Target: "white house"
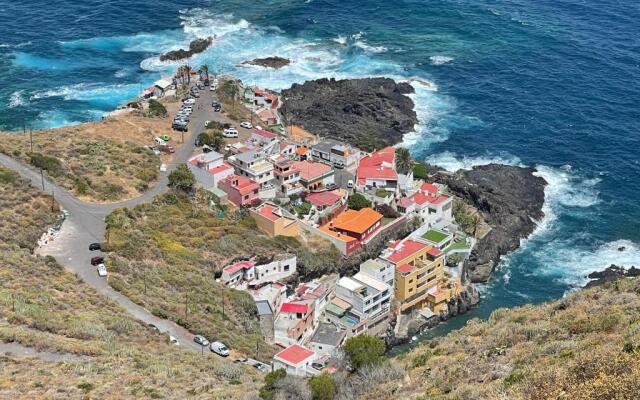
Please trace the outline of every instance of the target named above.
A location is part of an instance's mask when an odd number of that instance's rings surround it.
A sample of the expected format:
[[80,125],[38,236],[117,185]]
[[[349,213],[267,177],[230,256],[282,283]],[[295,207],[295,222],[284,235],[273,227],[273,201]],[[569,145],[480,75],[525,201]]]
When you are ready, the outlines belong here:
[[187,166],[193,174],[197,182],[205,188],[212,188],[217,187],[218,183],[227,177],[233,174],[234,170],[231,166],[225,163],[223,155],[214,151],[197,155],[188,160]]
[[254,267],[256,263],[255,261],[241,261],[225,267],[223,269],[221,278],[221,282],[229,286],[236,286],[243,281],[247,281],[252,280],[255,276],[255,269]]
[[295,344],[276,354],[273,358],[273,370],[283,369],[286,370],[287,374],[304,377],[315,374],[310,365],[316,360],[316,354],[310,350],[297,344]]
[[351,305],[349,312],[358,317],[361,322],[364,322],[369,330],[377,326],[382,322],[387,320],[390,310],[391,297],[393,292],[391,286],[366,274],[360,272],[351,277],[342,277],[338,282],[335,289],[335,296],[341,299],[345,302]]
[[325,356],[333,357],[337,356],[338,350],[343,344],[347,335],[347,330],[330,323],[320,323],[316,331],[310,341],[309,346],[313,352],[320,356]]
[[274,166],[263,154],[253,151],[250,151],[238,154],[228,158],[235,168],[237,175],[244,176],[260,184],[261,188],[264,188],[269,185],[274,178]]
[[277,140],[277,136],[274,133],[259,129],[257,129],[252,133],[251,140],[255,143],[263,146],[268,144]]
[[394,283],[395,269],[393,264],[385,263],[378,260],[369,259],[364,262],[360,264],[360,273],[367,275],[377,280],[385,283],[391,287],[394,287]]
[[271,263],[255,266],[255,278],[248,283],[256,286],[265,283],[273,282],[285,279],[297,272],[296,271],[297,259],[295,255],[285,254],[277,256]]
[[172,78],[168,77],[164,77],[153,83],[155,89],[154,94],[156,97],[160,97],[164,96],[166,92],[170,90],[174,87],[174,83]]
[[318,161],[333,164],[341,164],[347,167],[349,167],[357,163],[361,156],[360,150],[347,144],[338,141],[327,139],[313,145],[311,149],[311,155]]

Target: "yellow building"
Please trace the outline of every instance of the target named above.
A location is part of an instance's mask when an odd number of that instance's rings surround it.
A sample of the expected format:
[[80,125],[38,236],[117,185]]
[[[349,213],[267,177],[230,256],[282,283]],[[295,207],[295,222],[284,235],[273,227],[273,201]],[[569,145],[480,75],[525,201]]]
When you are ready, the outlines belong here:
[[292,237],[300,235],[299,226],[296,219],[274,204],[269,203],[265,203],[251,210],[251,214],[260,229],[271,237],[276,236],[290,236]]
[[394,243],[380,258],[395,266],[395,298],[400,304],[399,312],[403,312],[411,309],[427,307],[436,313],[446,310],[448,301],[454,296],[458,294],[457,285],[445,276],[444,265],[444,256],[441,250],[424,243],[409,239],[401,242]]

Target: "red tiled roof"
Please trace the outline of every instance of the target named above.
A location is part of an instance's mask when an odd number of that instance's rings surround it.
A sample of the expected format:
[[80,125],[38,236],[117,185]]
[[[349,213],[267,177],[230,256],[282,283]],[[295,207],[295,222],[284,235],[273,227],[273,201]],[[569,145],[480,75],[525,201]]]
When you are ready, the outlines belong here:
[[400,199],[399,198],[398,205],[405,208],[406,208],[410,206],[415,203],[414,199],[410,197],[404,197]]
[[252,192],[259,187],[259,184],[250,179],[236,174],[232,174],[225,178],[225,181],[228,180],[232,182],[237,179],[237,185],[231,185],[235,188],[242,194],[247,194]]
[[365,178],[376,179],[397,179],[397,174],[393,166],[395,158],[395,149],[391,147],[386,147],[360,160],[357,170],[358,183],[363,184]]
[[442,253],[442,251],[437,248],[433,247],[427,251],[427,254],[432,255],[430,256],[436,257],[440,256]]
[[312,204],[318,206],[330,206],[336,204],[343,197],[333,192],[326,191],[324,192],[318,192],[312,193],[306,196],[306,200]]
[[407,274],[413,271],[414,267],[411,266],[407,264],[403,264],[397,268],[398,271],[404,274]]
[[357,174],[359,179],[376,179],[397,180],[397,174],[395,170],[391,168],[379,167],[358,167]]
[[254,266],[257,263],[254,261],[242,261],[237,263],[236,263],[223,268],[223,271],[227,272],[228,274],[232,275],[239,271],[243,269],[248,269]]
[[302,161],[294,161],[294,168],[300,172],[301,179],[309,181],[320,177],[330,172],[333,169],[328,165],[318,162]]
[[438,187],[434,184],[426,182],[424,182],[420,187],[420,189],[421,191],[434,194],[437,193],[438,189]]
[[447,200],[448,196],[443,195],[437,196],[431,196],[420,193],[416,193],[413,197],[413,198],[417,204],[424,205],[422,204],[428,203],[436,205],[441,203]]
[[286,313],[299,313],[306,314],[308,311],[308,307],[306,304],[290,303],[284,303],[281,307],[281,312]]
[[309,358],[313,356],[315,353],[299,345],[295,344],[279,352],[274,356],[288,363],[293,365],[297,365]]
[[387,147],[373,153],[369,156],[364,158],[360,161],[360,165],[366,167],[376,167],[380,166],[384,163],[393,164],[395,157],[395,149],[392,147]]
[[278,208],[269,204],[264,204],[258,208],[258,214],[259,214],[272,221],[276,221],[282,217],[274,213],[277,209]]
[[256,129],[254,133],[265,138],[270,139],[275,138],[276,136],[275,134],[264,130],[258,129]]
[[232,169],[232,167],[226,164],[224,164],[219,166],[211,168],[208,172],[215,175],[215,174],[226,171],[227,170]]
[[402,243],[395,246],[396,251],[386,258],[394,263],[398,262],[407,257],[427,247],[427,245],[413,240],[407,240]]

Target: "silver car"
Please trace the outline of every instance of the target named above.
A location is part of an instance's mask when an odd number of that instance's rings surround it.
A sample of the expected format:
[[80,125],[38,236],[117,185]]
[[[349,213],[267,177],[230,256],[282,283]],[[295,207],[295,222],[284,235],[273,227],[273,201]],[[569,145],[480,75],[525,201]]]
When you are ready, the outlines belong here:
[[204,336],[200,335],[196,335],[194,338],[194,342],[202,346],[208,346],[209,344],[209,342]]

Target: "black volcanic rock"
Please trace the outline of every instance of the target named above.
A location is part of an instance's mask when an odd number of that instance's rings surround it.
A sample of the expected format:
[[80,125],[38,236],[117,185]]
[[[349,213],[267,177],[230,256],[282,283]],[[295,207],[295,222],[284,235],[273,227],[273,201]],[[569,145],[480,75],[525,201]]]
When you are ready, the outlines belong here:
[[368,150],[398,143],[404,134],[413,131],[417,119],[413,101],[405,95],[414,93],[414,89],[409,83],[398,83],[388,78],[375,78],[339,80],[325,78],[300,84],[295,84],[290,88],[282,92],[283,105],[280,109],[287,123],[297,125],[323,137],[337,139]]
[[640,276],[640,269],[633,266],[627,269],[623,267],[612,264],[607,268],[605,270],[601,271],[594,272],[588,275],[588,279],[593,279],[585,285],[585,288],[588,288],[602,285],[608,282],[617,280],[617,279],[625,277],[635,277]]
[[160,56],[160,61],[176,61],[188,58],[196,54],[200,53],[204,51],[210,46],[213,41],[212,36],[207,38],[201,38],[193,40],[190,44],[188,50],[181,49],[168,52]]
[[277,69],[284,67],[290,64],[290,61],[291,60],[276,56],[273,56],[275,57],[257,58],[250,61],[246,61],[241,64],[260,66],[272,68]]
[[486,282],[502,256],[520,247],[520,240],[528,237],[536,227],[536,220],[543,219],[544,189],[547,183],[543,178],[534,176],[536,169],[505,165],[492,164],[483,166],[477,166],[470,170],[461,170],[453,174],[442,171],[434,171],[436,180],[445,183],[454,194],[464,199],[478,209],[484,220],[492,228],[486,236],[478,241],[470,256],[467,271],[472,282]]

